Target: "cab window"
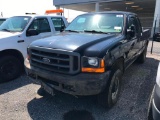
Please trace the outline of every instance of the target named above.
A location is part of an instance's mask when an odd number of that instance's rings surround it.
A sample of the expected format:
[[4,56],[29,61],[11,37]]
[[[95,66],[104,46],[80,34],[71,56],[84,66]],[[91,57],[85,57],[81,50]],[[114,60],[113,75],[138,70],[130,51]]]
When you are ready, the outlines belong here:
[[129,24],[128,28],[131,29],[132,25],[135,29],[136,35],[138,32],[138,26],[136,18],[131,16],[130,18],[129,16],[129,22],[128,26]]
[[48,21],[47,18],[38,18],[34,20],[33,21],[30,26],[29,29],[29,30],[33,29],[31,30],[35,30],[39,33],[51,32],[50,26]]
[[136,19],[138,27],[138,32],[141,33],[142,33],[142,27],[140,21],[138,17],[136,17]]
[[62,28],[65,28],[65,26],[64,22],[62,18],[57,18],[53,17],[55,18],[51,18],[52,21],[56,31],[61,31]]

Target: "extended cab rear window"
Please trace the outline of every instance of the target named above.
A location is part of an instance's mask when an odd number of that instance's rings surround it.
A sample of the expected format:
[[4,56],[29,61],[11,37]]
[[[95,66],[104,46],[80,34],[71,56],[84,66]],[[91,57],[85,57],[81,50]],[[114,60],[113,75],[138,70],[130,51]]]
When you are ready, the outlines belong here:
[[56,31],[60,31],[62,27],[66,27],[65,26],[64,22],[62,18],[60,18],[56,17],[58,18],[54,17],[52,18],[51,19],[54,25]]

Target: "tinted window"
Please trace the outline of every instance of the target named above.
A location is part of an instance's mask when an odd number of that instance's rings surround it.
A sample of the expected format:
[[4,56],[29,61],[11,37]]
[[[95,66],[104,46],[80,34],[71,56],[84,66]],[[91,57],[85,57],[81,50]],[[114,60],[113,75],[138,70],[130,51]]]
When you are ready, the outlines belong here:
[[54,25],[56,31],[60,31],[63,26],[65,29],[65,25],[64,22],[62,18],[51,18],[52,21]]
[[47,18],[40,18],[33,20],[33,21],[30,26],[29,29],[37,30],[39,32],[37,33],[51,32],[50,26],[48,21]]
[[141,33],[142,33],[142,27],[139,19],[137,18],[136,17],[138,28],[138,32]]
[[131,29],[131,26],[135,26],[134,27],[137,34],[138,30],[137,25],[138,27],[137,22],[135,18],[136,17],[129,17],[129,25],[128,23],[129,27],[128,25],[129,29]]
[[135,27],[136,35],[140,35],[142,31],[141,25],[139,20],[137,19],[139,18],[133,17],[129,17],[129,27],[130,29],[132,25]]

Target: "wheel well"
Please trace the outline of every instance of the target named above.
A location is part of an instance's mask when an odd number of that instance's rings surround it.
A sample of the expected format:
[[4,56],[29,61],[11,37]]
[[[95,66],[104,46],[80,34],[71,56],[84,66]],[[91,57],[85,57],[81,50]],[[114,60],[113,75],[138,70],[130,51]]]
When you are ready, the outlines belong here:
[[0,52],[0,57],[1,57],[5,56],[10,55],[14,56],[20,60],[20,62],[22,62],[23,64],[24,60],[23,56],[20,51],[13,49],[6,49],[8,50],[4,50]]

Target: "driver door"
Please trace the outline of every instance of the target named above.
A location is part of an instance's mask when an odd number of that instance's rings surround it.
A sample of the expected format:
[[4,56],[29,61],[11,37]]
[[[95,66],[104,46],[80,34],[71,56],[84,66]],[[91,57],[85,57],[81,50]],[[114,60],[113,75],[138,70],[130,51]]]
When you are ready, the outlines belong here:
[[139,47],[140,41],[139,43],[140,39],[139,41],[139,35],[137,25],[137,21],[135,17],[136,16],[131,16],[130,15],[129,20],[128,24],[129,22],[128,29],[133,29],[135,32],[134,36],[131,37],[129,41],[130,41],[130,47],[129,54],[128,55],[132,62],[132,59],[133,61],[139,49]]
[[[25,41],[27,45],[28,43],[28,45],[34,41],[42,38],[48,37],[52,35],[50,26],[47,18],[35,18],[32,22],[28,29],[27,28],[26,35],[26,39]],[[29,31],[32,30],[33,30],[37,32],[37,34],[29,34],[28,30]]]
[[127,58],[125,62],[126,62],[126,66],[128,66],[133,63],[136,58],[137,51],[139,48],[139,39],[137,33],[138,35],[138,33],[136,25],[136,20],[135,16],[130,15],[128,19],[128,23],[127,30],[132,31],[133,31],[132,35],[127,32],[127,37],[128,35],[127,39],[128,43],[127,44],[128,49],[126,55]]

